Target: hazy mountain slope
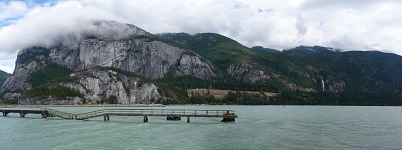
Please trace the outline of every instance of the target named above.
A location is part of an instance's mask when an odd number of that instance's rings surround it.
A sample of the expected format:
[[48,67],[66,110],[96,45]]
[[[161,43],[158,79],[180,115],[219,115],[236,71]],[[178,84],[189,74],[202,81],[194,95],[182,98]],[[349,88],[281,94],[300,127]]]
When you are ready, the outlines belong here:
[[4,85],[3,84],[7,79],[10,75],[10,74],[1,70],[0,71],[0,85]]

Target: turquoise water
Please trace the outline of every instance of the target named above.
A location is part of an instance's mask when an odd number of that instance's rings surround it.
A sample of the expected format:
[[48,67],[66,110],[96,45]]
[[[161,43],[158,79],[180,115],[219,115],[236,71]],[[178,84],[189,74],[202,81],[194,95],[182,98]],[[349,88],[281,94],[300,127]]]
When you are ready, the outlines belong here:
[[[342,149],[402,149],[402,107],[354,107],[332,106],[209,106],[167,106],[166,109],[234,109],[239,117],[235,123],[220,123],[221,118],[191,118],[191,123],[186,123],[186,118],[179,121],[168,121],[162,117],[149,117],[149,123],[142,123],[142,117],[121,117],[111,116],[110,122],[104,122],[102,118],[92,119],[87,121],[73,120],[63,120],[55,118],[42,119],[40,115],[29,114],[24,118],[20,118],[18,114],[11,114],[7,117],[0,116],[0,149],[4,150],[69,149],[230,149]],[[54,109],[76,113],[100,109],[91,107],[81,108],[73,107],[69,108],[63,107],[54,107]]]

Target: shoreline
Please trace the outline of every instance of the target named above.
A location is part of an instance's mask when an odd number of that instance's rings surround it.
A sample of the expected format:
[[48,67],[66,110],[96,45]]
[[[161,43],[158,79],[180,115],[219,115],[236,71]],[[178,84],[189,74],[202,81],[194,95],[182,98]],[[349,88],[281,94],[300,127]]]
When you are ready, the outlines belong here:
[[0,108],[34,108],[51,107],[166,107],[165,105],[161,104],[129,104],[125,105],[121,104],[94,104],[76,105],[23,105],[19,104],[11,105],[6,105],[0,104]]

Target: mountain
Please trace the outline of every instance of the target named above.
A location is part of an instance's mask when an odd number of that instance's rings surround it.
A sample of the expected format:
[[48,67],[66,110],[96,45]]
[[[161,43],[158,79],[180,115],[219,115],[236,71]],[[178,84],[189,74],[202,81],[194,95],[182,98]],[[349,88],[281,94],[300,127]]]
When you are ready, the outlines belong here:
[[193,51],[209,61],[214,65],[216,69],[219,74],[219,80],[227,79],[228,78],[232,78],[240,82],[256,83],[257,81],[261,81],[269,78],[269,76],[263,72],[265,71],[259,69],[261,68],[253,59],[257,54],[248,48],[233,40],[224,36],[218,34],[210,33],[202,33],[191,35],[184,33],[180,33],[176,34],[172,33],[158,34],[157,36],[162,39],[171,40],[179,44],[187,49],[193,50]]
[[154,39],[152,35],[143,30],[132,25],[122,24],[114,22],[95,22],[100,25],[107,24],[115,29],[126,29],[128,35],[123,38],[118,38],[102,35],[88,35],[83,39],[77,40],[72,44],[77,45],[74,49],[69,45],[58,45],[50,48],[42,47],[31,47],[19,52],[16,62],[16,69],[14,73],[5,83],[1,91],[4,95],[4,99],[19,98],[19,103],[24,104],[55,104],[98,103],[105,101],[111,101],[122,104],[145,103],[149,103],[149,99],[157,99],[161,98],[161,91],[149,80],[162,78],[168,74],[175,76],[192,76],[204,79],[208,79],[215,76],[213,69],[207,61],[188,50],[182,49]]
[[[400,84],[399,76],[402,68],[400,65],[402,62],[401,56],[374,51],[360,51],[338,52],[332,51],[332,48],[316,47],[310,47],[311,51],[300,50],[300,47],[283,52],[284,57],[291,57],[290,62],[297,65],[298,67],[311,73],[315,72],[321,75],[318,77],[324,80],[330,78],[334,80],[342,81],[346,84],[343,89],[347,91],[363,92],[376,93],[380,94],[386,92],[395,92],[400,90],[399,84]],[[339,92],[330,87],[326,88],[325,85],[331,85],[330,82],[325,82],[321,84],[324,88],[321,91]]]
[[[1,90],[4,99],[22,104],[81,104],[114,103],[122,104],[149,103],[181,104],[190,103],[231,104],[253,104],[350,105],[402,105],[402,93],[400,76],[402,68],[402,57],[394,54],[371,51],[359,51],[341,52],[328,47],[312,46],[301,46],[291,49],[280,51],[259,46],[249,48],[228,37],[213,33],[201,33],[193,35],[185,33],[167,33],[153,35],[133,25],[107,21],[99,21],[94,24],[109,32],[97,33],[88,32],[74,41],[70,41],[49,47],[30,47],[19,52],[16,62],[16,69],[13,75],[6,80]],[[188,93],[187,89],[217,89],[229,91],[258,91],[251,95],[246,92],[230,92],[222,99],[216,98],[208,92],[202,94],[196,93]],[[257,94],[269,92],[274,94]]]
[[[279,92],[281,96],[266,104],[277,104],[281,103],[290,104],[310,104],[333,105],[402,105],[401,96],[400,78],[402,66],[402,57],[398,55],[373,51],[357,51],[341,52],[333,48],[317,46],[302,46],[282,51],[257,46],[250,49],[243,46],[235,41],[220,35],[207,33],[203,34],[190,35],[183,33],[172,33],[168,34],[160,34],[159,37],[175,41],[190,49],[192,49],[203,57],[207,58],[217,66],[218,71],[223,72],[224,81],[214,86],[220,88],[219,84],[227,84],[233,82],[232,79],[238,81],[223,89],[239,90],[237,89],[247,90]],[[255,78],[258,77],[258,73],[264,73],[264,78],[253,79],[252,85],[248,85],[246,80],[242,80],[249,75]]]
[[269,48],[265,48],[261,46],[255,46],[250,49],[253,51],[255,51],[261,53],[279,53],[280,51],[273,49]]

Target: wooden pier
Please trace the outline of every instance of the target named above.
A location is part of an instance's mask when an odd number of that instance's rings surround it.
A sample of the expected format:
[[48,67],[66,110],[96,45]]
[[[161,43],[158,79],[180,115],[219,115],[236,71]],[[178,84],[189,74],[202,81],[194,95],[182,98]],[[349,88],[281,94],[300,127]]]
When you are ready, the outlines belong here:
[[41,114],[42,118],[53,117],[58,117],[64,119],[68,119],[83,120],[100,117],[104,117],[104,121],[109,121],[111,116],[139,116],[143,117],[143,122],[149,122],[149,117],[153,116],[160,117],[166,117],[167,120],[174,120],[178,121],[183,117],[187,118],[187,123],[190,123],[190,117],[215,117],[222,118],[222,122],[235,122],[235,118],[238,117],[233,110],[199,110],[177,109],[104,109],[78,114],[69,113],[47,108],[43,108],[39,110],[29,110],[7,109],[0,109],[4,116],[6,116],[10,113],[20,113],[20,117],[25,117],[26,114]]
[[9,113],[19,113],[20,115],[20,117],[25,117],[25,115],[29,113],[30,114],[41,114],[42,116],[42,118],[46,118],[50,115],[49,114],[46,110],[31,110],[9,109],[0,109],[0,112],[2,112],[3,116],[8,116]]

